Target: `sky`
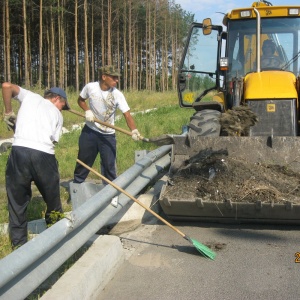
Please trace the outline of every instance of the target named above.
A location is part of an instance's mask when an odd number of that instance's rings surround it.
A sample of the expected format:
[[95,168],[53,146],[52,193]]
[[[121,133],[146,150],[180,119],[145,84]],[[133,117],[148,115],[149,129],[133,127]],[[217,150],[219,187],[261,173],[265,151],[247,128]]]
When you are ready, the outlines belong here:
[[[211,18],[213,25],[222,25],[223,15],[224,13],[228,13],[231,10],[235,8],[251,7],[252,3],[258,1],[250,0],[230,0],[226,1],[222,0],[175,0],[175,4],[180,4],[183,9],[194,14],[195,14],[195,21],[201,23],[204,18]],[[296,5],[300,6],[300,0],[267,0],[274,5]]]

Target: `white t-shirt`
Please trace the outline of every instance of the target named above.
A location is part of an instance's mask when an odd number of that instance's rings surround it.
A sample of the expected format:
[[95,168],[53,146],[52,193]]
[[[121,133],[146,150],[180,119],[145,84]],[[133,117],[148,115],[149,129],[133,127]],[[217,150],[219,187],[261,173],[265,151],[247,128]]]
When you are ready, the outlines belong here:
[[61,113],[57,107],[50,101],[37,94],[20,87],[20,93],[15,97],[21,104],[17,117],[16,130],[14,136],[13,146],[21,146],[45,152],[51,154],[55,154],[53,141],[58,142],[61,134],[63,123],[63,118]]
[[[108,123],[114,125],[115,120],[115,116],[117,108],[118,108],[124,113],[130,110],[126,100],[122,92],[115,88],[113,88],[107,91],[103,91],[101,90],[99,82],[92,82],[85,85],[80,94],[83,99],[88,99],[90,108],[93,112],[96,118],[100,120]],[[86,125],[92,129],[101,133],[110,134],[114,134],[115,130],[109,127],[104,126],[97,123],[91,122],[86,121]]]

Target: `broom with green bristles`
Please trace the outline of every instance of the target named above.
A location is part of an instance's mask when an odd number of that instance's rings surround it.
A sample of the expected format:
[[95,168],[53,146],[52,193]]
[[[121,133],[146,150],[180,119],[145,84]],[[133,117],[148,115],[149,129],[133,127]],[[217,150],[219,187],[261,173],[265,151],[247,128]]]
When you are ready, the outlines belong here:
[[108,183],[120,192],[124,194],[132,200],[141,206],[161,221],[179,234],[185,239],[191,243],[202,255],[213,260],[215,260],[214,259],[216,255],[211,249],[197,241],[191,238],[172,225],[167,221],[145,205],[137,199],[135,198],[120,187],[115,184],[108,179],[104,176],[93,169],[78,159],[77,158],[77,162],[95,174]]

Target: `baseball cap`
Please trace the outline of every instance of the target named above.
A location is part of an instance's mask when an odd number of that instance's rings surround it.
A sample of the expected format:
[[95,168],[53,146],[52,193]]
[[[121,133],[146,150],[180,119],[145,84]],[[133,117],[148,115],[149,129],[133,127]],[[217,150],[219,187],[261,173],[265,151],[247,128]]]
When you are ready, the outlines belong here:
[[49,92],[56,94],[60,96],[65,99],[65,107],[64,105],[63,110],[69,110],[70,108],[69,104],[67,100],[67,96],[64,90],[58,87],[54,87],[50,88]]
[[121,76],[121,74],[116,70],[114,66],[110,65],[105,65],[107,66],[100,67],[99,70],[99,74],[100,76],[104,74],[114,76]]

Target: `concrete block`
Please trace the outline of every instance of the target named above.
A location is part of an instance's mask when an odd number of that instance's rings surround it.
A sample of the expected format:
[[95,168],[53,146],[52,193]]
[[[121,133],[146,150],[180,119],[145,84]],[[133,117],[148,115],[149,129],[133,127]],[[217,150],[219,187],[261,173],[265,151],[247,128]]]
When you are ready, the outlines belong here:
[[36,220],[28,222],[28,233],[31,234],[38,234],[42,232],[47,229],[47,225],[46,224],[45,219],[39,219],[37,220]]
[[84,182],[80,184],[71,182],[69,184],[69,189],[71,200],[72,206],[72,210],[74,210],[84,203],[85,202],[90,198],[101,190],[104,186],[103,184],[97,184],[90,182]]
[[109,235],[99,236],[85,254],[53,285],[51,289],[46,292],[40,299],[45,300],[62,299],[67,300],[92,300],[96,297],[105,286],[114,276],[120,266],[124,262],[125,254],[120,239],[116,236]]
[[[37,219],[39,220],[29,221],[28,224],[28,233],[31,234],[38,234],[42,232],[47,229],[45,219]],[[6,224],[0,224],[0,233],[4,234],[8,234],[8,223],[4,223]]]
[[8,149],[12,147],[12,145],[14,138],[9,138],[11,139],[0,140],[0,154],[8,151]]
[[4,224],[0,224],[0,233],[3,234],[8,234],[8,223],[2,223]]
[[[153,218],[153,215],[138,204],[130,200],[124,207],[122,210],[110,219],[108,224],[105,225],[110,226],[114,227],[110,230],[110,234],[118,235],[118,234],[136,229],[140,225],[145,222]],[[144,194],[140,196],[139,195],[138,200],[146,206],[150,208],[158,214],[159,205],[155,205],[151,207],[155,200],[155,197],[151,194]],[[124,210],[126,212],[124,215]]]

